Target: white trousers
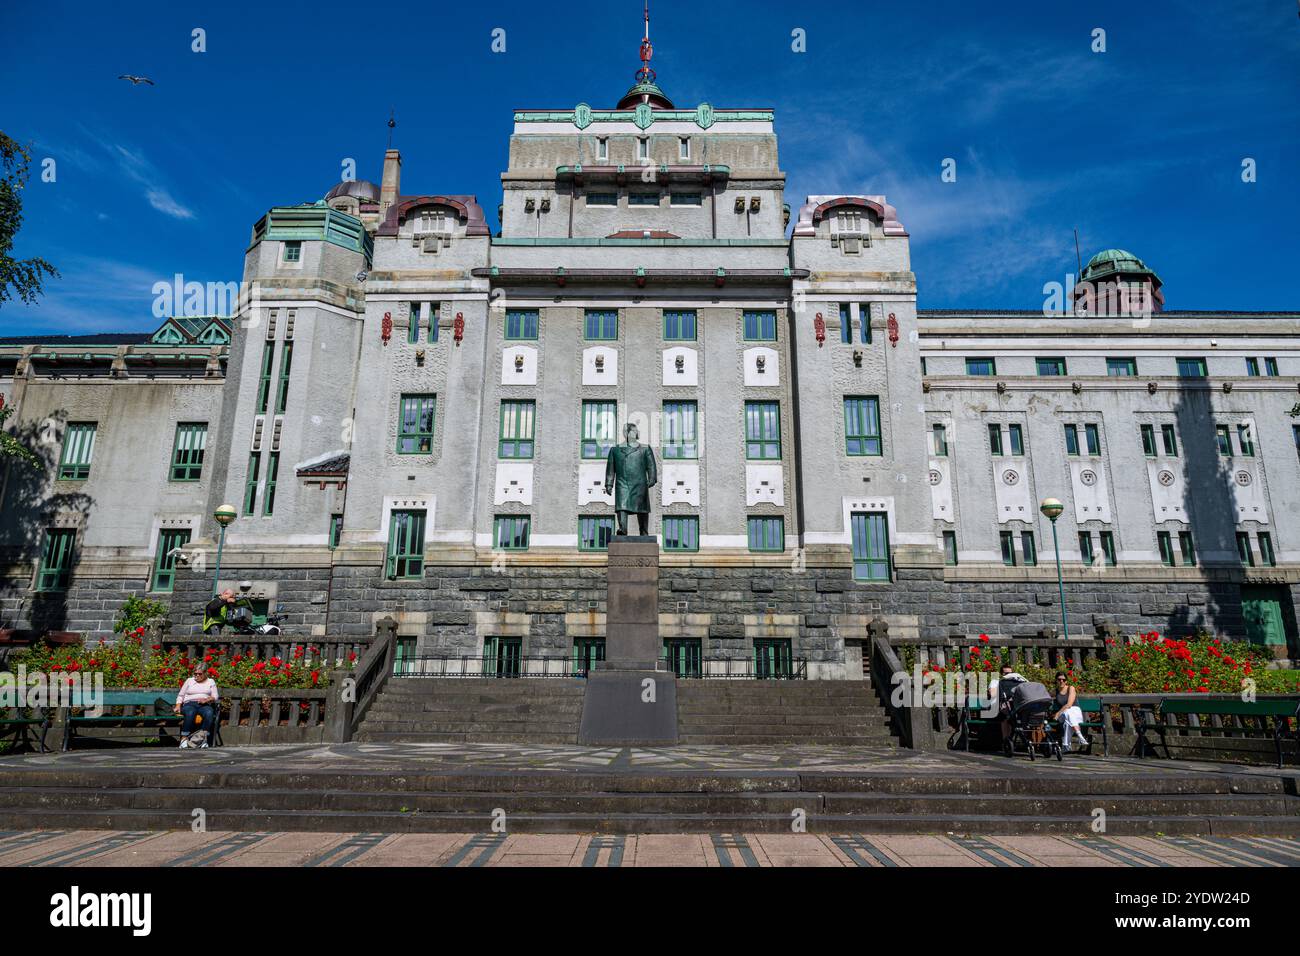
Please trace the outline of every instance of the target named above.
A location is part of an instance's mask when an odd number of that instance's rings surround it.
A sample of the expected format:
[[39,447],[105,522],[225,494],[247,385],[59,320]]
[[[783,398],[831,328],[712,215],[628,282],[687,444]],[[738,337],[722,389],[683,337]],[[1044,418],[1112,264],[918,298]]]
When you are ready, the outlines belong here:
[[1063,728],[1063,748],[1068,751],[1071,747],[1072,739],[1075,732],[1086,744],[1086,739],[1078,727],[1083,721],[1083,713],[1077,705],[1064,709],[1059,718]]

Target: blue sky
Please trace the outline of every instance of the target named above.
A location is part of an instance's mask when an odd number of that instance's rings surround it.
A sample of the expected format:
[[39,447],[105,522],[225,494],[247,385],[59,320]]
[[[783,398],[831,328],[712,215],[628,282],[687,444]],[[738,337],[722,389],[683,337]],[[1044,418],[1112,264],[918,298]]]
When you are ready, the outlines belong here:
[[[1168,308],[1291,310],[1300,307],[1294,287],[1300,202],[1300,28],[1296,0],[1023,2],[779,3],[756,0],[654,0],[651,31],[660,83],[679,106],[774,106],[791,206],[810,193],[885,193],[910,233],[921,308],[1039,308],[1044,284],[1074,271],[1073,227],[1080,229],[1084,258],[1104,247],[1123,246],[1146,260],[1163,277]],[[178,273],[199,282],[237,280],[252,225],[270,205],[317,200],[339,177],[343,158],[356,158],[359,178],[379,179],[389,108],[396,108],[405,192],[477,194],[494,226],[513,108],[611,106],[632,81],[641,26],[637,1],[528,3],[136,2],[129,5],[6,0],[0,15],[0,81],[3,130],[57,163],[57,182],[30,184],[16,255],[46,257],[63,271],[35,309],[10,302],[0,309],[0,334],[153,329],[151,286]],[[122,73],[148,74],[158,85],[134,87],[115,78]],[[190,52],[194,27],[206,29],[207,53]],[[957,161],[957,182],[940,182],[943,159]],[[791,51],[791,30],[806,30],[807,53]],[[506,53],[491,52],[491,31],[506,29]],[[1106,30],[1106,53],[1091,52],[1093,29]],[[1242,183],[1242,160],[1257,163],[1257,182]]]

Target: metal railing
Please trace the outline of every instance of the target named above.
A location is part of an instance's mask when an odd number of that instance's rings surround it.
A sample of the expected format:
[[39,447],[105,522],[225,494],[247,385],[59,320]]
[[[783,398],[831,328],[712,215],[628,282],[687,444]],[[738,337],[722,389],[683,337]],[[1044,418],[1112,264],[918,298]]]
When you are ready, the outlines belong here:
[[[400,678],[469,678],[492,679],[527,678],[586,678],[593,667],[590,661],[566,656],[541,656],[491,657],[456,655],[423,655],[400,658],[394,661],[392,676]],[[682,679],[783,680],[807,680],[808,662],[806,658],[796,658],[784,663],[756,663],[753,658],[704,658],[695,666],[678,667],[675,671],[677,677]]]

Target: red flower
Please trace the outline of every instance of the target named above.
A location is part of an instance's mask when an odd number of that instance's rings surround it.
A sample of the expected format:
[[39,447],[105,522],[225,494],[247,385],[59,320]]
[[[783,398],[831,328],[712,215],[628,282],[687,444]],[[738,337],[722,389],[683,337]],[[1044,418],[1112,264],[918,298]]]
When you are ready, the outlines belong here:
[[981,643],[988,643],[989,639],[988,635],[982,633],[978,636]]

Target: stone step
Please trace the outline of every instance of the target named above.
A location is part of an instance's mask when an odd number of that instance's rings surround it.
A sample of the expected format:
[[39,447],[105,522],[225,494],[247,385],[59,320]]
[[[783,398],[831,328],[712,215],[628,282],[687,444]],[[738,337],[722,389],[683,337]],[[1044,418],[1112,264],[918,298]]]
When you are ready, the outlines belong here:
[[560,733],[545,733],[537,731],[519,732],[454,732],[448,731],[433,733],[412,730],[391,732],[369,730],[363,726],[353,738],[359,742],[406,743],[484,743],[553,745],[576,744],[577,730]]
[[398,718],[425,715],[435,716],[442,715],[468,714],[483,718],[515,718],[531,716],[562,715],[569,716],[582,713],[582,701],[566,701],[553,704],[520,702],[514,703],[468,704],[428,701],[399,701],[381,697],[366,713],[367,719],[374,716],[394,717]]
[[470,734],[481,733],[491,735],[506,733],[524,735],[534,732],[547,735],[566,734],[576,740],[577,724],[569,721],[539,719],[511,721],[507,720],[483,721],[470,718],[430,720],[388,719],[371,720],[367,718],[361,727],[368,733],[410,733],[427,736],[445,733]]

